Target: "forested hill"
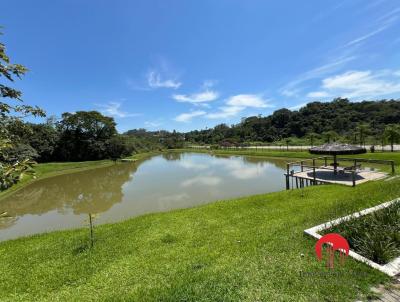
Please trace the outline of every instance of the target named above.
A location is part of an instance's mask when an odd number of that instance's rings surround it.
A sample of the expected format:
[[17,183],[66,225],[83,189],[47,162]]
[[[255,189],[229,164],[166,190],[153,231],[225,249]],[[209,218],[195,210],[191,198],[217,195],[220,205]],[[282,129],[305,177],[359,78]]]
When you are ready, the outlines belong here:
[[361,102],[351,102],[346,99],[340,98],[329,102],[313,102],[308,104],[304,107],[297,111],[293,111],[286,109],[281,109],[276,111],[271,115],[265,117],[255,116],[242,119],[241,123],[230,126],[224,124],[218,125],[212,129],[191,131],[185,134],[186,141],[211,144],[224,142],[228,143],[247,142],[253,141],[272,142],[291,137],[303,137],[311,134],[318,135],[340,136],[351,141],[357,135],[356,132],[363,128],[365,133],[372,137],[381,137],[386,125],[400,123],[400,100],[365,101]]

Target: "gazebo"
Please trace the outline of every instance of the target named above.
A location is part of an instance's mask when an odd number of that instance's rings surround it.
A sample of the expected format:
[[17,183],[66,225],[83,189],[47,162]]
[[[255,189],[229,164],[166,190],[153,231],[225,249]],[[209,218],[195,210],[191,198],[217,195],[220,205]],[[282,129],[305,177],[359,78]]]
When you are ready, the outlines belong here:
[[365,153],[367,152],[365,148],[352,145],[348,144],[330,143],[321,146],[313,147],[308,150],[312,154],[316,154],[329,155],[333,156],[334,160],[333,166],[334,168],[334,174],[337,174],[337,169],[338,165],[337,160],[337,155],[345,155],[360,154]]

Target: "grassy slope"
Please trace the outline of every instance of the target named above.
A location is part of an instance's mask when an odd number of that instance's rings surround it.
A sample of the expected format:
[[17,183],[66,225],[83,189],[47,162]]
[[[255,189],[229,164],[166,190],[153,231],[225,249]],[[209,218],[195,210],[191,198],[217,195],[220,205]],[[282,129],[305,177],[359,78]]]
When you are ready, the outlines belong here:
[[300,190],[280,192],[215,203],[190,209],[142,216],[121,223],[98,226],[95,231],[96,241],[94,249],[86,249],[88,232],[84,229],[49,233],[0,243],[0,288],[2,300],[77,300],[96,301],[100,300],[175,301],[181,300],[204,301],[256,301],[352,301],[361,293],[366,293],[371,285],[388,280],[382,274],[350,259],[344,267],[336,267],[334,276],[301,277],[300,272],[325,273],[324,264],[315,260],[313,248],[316,241],[303,235],[304,229],[331,219],[400,196],[400,180],[372,182],[354,188],[339,186],[319,186],[306,189],[302,198]]

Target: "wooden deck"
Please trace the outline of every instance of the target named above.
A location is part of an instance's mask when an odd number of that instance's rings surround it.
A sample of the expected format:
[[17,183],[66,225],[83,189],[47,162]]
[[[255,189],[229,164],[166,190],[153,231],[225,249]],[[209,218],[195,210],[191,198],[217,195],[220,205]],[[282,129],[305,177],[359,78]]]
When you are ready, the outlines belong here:
[[[319,183],[325,183],[340,184],[344,185],[353,186],[352,173],[339,173],[335,175],[332,170],[327,170],[326,168],[322,169],[315,169],[315,180]],[[355,183],[356,185],[364,183],[368,181],[381,179],[386,177],[387,173],[380,172],[376,171],[362,170],[357,172],[355,176]],[[309,180],[312,181],[314,180],[313,171],[309,170],[310,171],[298,172],[291,175],[291,176],[296,178]]]
[[372,287],[372,292],[377,296],[376,299],[370,300],[373,302],[396,302],[400,301],[400,278],[399,276],[397,280],[396,280],[391,284],[386,286],[380,285],[379,287],[373,288]]

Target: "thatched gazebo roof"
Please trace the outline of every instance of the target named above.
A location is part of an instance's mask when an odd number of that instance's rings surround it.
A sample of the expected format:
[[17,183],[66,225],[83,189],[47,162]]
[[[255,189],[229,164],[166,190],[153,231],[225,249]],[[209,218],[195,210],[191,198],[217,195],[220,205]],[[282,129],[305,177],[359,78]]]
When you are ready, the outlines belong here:
[[330,143],[329,144],[325,144],[321,146],[313,147],[309,149],[309,152],[313,154],[335,155],[341,155],[360,154],[365,153],[367,152],[365,148],[352,145],[348,144]]

